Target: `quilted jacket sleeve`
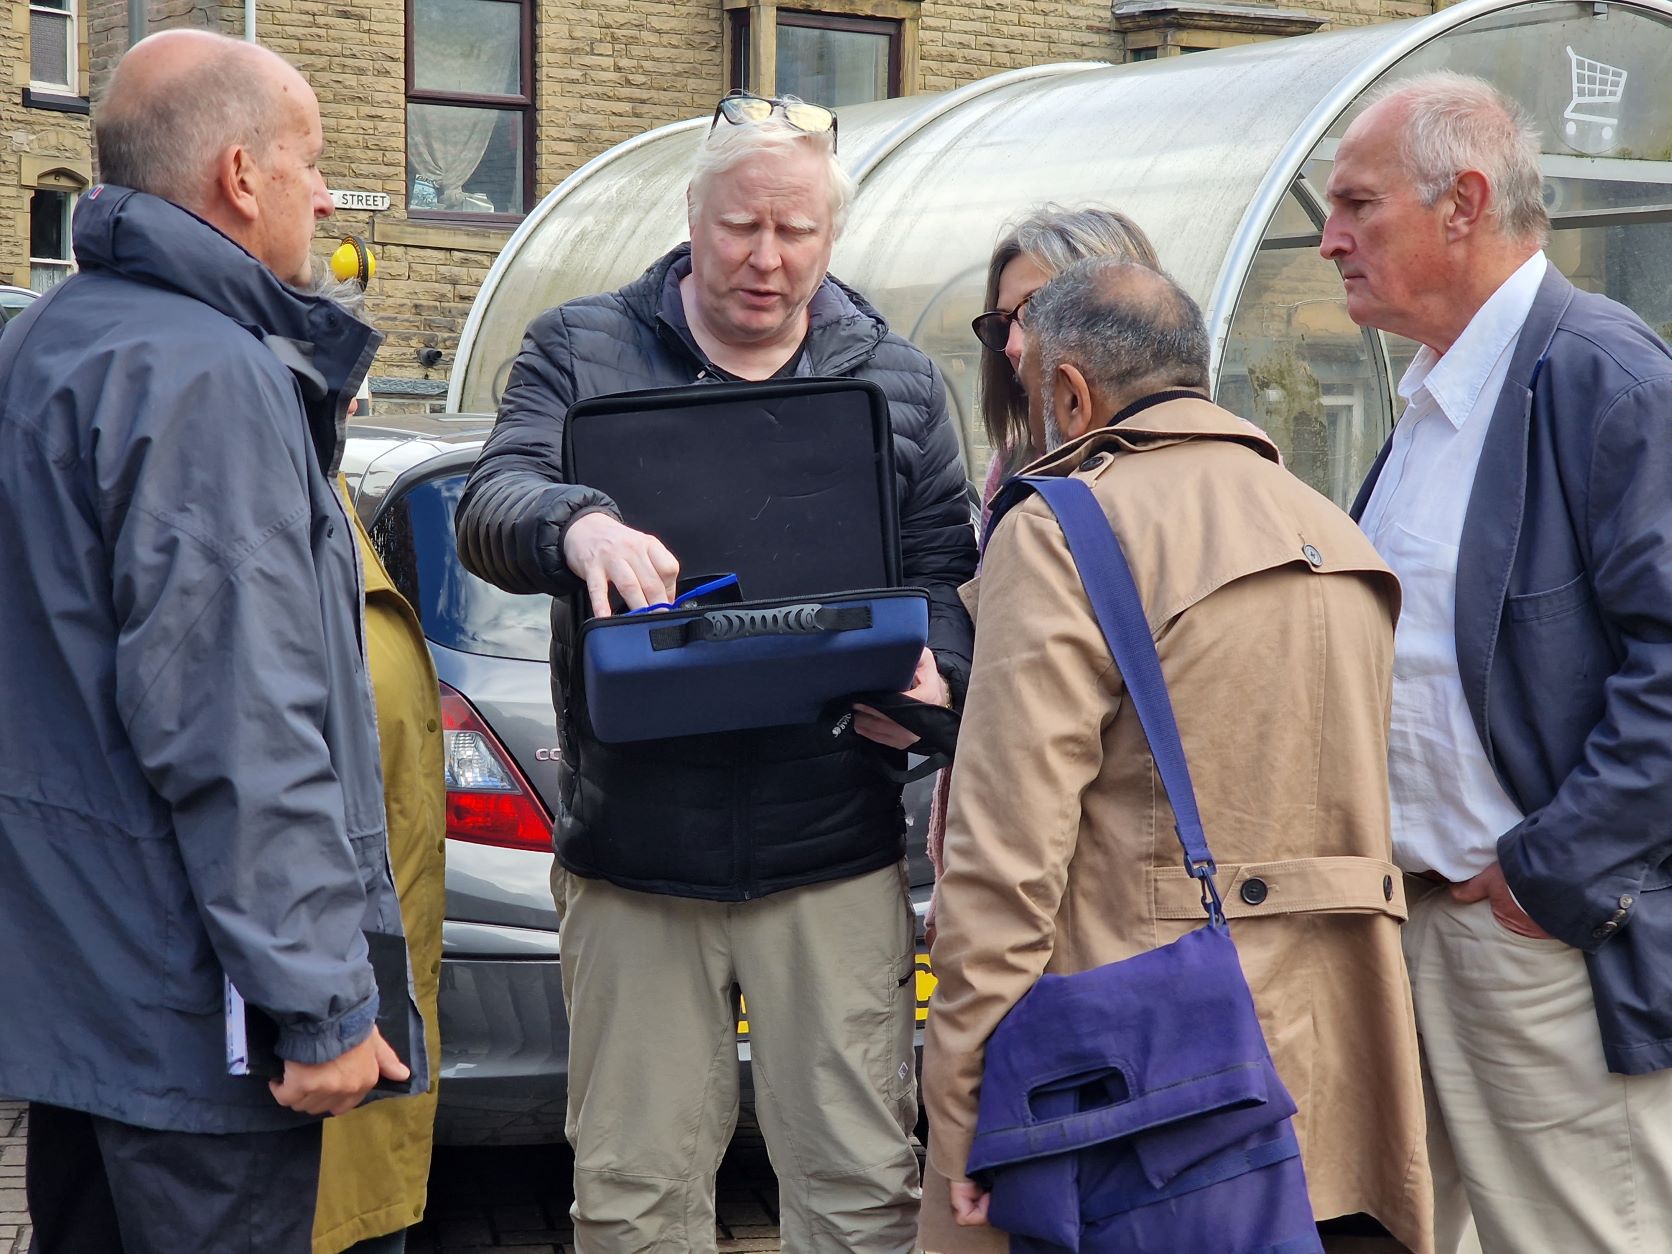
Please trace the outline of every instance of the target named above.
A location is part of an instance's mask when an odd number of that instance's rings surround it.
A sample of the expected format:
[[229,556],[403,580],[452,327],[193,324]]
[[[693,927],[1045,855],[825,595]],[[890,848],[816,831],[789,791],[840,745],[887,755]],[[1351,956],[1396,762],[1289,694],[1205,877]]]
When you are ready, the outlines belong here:
[[916,424],[898,423],[897,432],[913,446],[901,460],[900,471],[906,479],[900,518],[904,578],[907,585],[925,588],[930,597],[929,645],[957,703],[961,704],[968,680],[973,649],[973,626],[956,590],[975,574],[976,548],[962,458],[948,409],[944,383],[934,365],[911,349],[918,362],[927,402]]
[[568,332],[561,307],[547,311],[530,325],[521,351],[513,367],[494,428],[470,476],[456,519],[458,548],[464,566],[480,577],[512,593],[571,594],[578,586],[564,559],[563,540],[566,527],[583,514],[601,510],[620,515],[606,494],[566,481],[562,458],[564,422],[569,405],[576,399]]

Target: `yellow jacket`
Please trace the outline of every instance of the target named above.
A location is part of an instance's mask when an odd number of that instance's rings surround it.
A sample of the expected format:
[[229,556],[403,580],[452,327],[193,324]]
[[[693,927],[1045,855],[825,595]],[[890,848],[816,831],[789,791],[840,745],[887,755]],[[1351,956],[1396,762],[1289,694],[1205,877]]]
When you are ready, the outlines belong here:
[[335,1254],[362,1240],[404,1229],[423,1218],[430,1162],[440,1055],[437,1009],[444,897],[444,784],[437,677],[416,614],[393,585],[376,556],[352,506],[347,510],[357,532],[364,574],[366,643],[378,724],[391,865],[405,925],[418,1004],[426,1026],[433,1085],[421,1096],[379,1101],[325,1123],[321,1179],[314,1227],[313,1254]]

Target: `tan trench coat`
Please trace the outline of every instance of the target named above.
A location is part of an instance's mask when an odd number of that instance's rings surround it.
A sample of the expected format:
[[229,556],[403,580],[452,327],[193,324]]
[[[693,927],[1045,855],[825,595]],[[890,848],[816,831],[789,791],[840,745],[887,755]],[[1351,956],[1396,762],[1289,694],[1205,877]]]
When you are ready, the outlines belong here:
[[[1406,911],[1400,872],[1391,863],[1386,754],[1397,583],[1348,516],[1278,466],[1276,448],[1246,424],[1203,399],[1170,399],[1070,444],[1034,469],[1087,480],[1123,542],[1155,634],[1232,927],[1277,1068],[1300,1109],[1295,1121],[1317,1217],[1370,1212],[1411,1249],[1428,1254],[1432,1216],[1417,1041],[1398,929]],[[964,590],[977,624],[975,659],[951,790],[934,962],[940,980],[930,1012],[923,1081],[932,1134],[921,1240],[933,1252],[1005,1250],[998,1234],[951,1225],[945,1179],[961,1179],[973,1128],[986,1039],[1039,974],[1080,972],[1172,941],[1204,921],[1148,751],[1058,525],[1037,497],[1012,510],[990,542],[981,577]],[[1241,886],[1256,876],[1267,886],[1262,905],[1245,902]]]
[[313,1254],[336,1254],[359,1241],[408,1228],[422,1218],[425,1207],[441,1055],[437,1011],[444,891],[444,783],[437,679],[417,616],[384,572],[352,507],[347,510],[358,535],[365,583],[366,643],[378,723],[391,863],[408,940],[414,984],[432,1062],[432,1085],[427,1094],[379,1101],[325,1123],[320,1187],[314,1225]]

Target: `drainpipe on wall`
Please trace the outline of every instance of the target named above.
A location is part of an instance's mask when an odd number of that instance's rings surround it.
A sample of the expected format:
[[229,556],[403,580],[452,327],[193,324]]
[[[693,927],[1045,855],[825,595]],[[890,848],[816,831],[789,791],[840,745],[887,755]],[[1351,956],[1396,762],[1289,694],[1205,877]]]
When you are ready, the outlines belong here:
[[148,23],[146,0],[128,0],[127,11],[129,43],[130,47],[144,37]]
[[252,43],[256,41],[256,17],[255,0],[244,0],[244,40]]

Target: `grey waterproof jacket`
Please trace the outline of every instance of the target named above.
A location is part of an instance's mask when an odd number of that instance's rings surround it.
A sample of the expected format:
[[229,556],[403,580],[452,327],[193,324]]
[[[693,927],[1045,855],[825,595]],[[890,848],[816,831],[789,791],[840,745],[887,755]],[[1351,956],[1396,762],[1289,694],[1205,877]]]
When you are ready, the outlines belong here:
[[[0,701],[0,1020],[0,1091],[152,1128],[213,1132],[272,1129],[307,1119],[277,1106],[264,1079],[227,1075],[223,975],[280,1022],[279,1054],[306,1063],[331,1059],[369,1035],[378,1004],[361,929],[402,930],[388,868],[376,731],[363,649],[357,543],[329,477],[343,413],[380,337],[329,301],[300,295],[215,229],[164,199],[102,185],[78,206],[74,242],[80,270],[11,323],[0,341]],[[416,1008],[408,1006],[417,1083],[428,1085]]]
[[[905,825],[898,787],[875,769],[879,748],[855,735],[851,726],[787,728],[611,746],[592,738],[568,688],[578,584],[563,559],[563,531],[577,516],[617,507],[602,491],[569,481],[562,462],[563,419],[574,401],[609,393],[701,383],[719,378],[686,327],[678,284],[690,270],[689,245],[680,245],[624,289],[569,302],[534,319],[510,376],[497,423],[460,503],[457,528],[461,560],[471,571],[511,592],[553,594],[553,682],[564,744],[555,844],[566,868],[636,890],[720,900],[738,900],[871,871],[903,856]],[[873,380],[888,400],[894,442],[904,583],[926,589],[930,599],[929,645],[954,694],[960,698],[968,676],[973,628],[955,590],[974,572],[975,554],[964,471],[941,380],[929,358],[902,338],[855,292],[827,276],[809,304],[809,326],[796,374]]]

